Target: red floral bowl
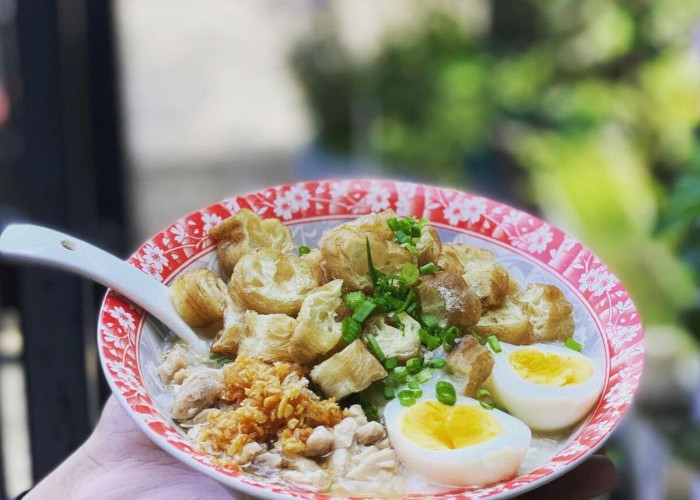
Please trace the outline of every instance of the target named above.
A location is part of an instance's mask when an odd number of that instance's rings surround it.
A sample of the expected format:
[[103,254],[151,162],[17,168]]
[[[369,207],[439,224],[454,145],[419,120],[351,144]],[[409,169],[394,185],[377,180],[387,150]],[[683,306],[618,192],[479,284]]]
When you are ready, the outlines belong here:
[[[604,443],[631,404],[642,372],[643,358],[643,334],[639,316],[627,292],[619,281],[595,255],[572,237],[531,215],[486,198],[450,189],[388,180],[332,180],[292,184],[227,199],[184,217],[150,239],[129,259],[130,263],[162,282],[169,283],[182,272],[193,267],[216,267],[215,243],[208,235],[208,229],[242,208],[249,208],[263,217],[278,217],[289,225],[298,245],[316,246],[321,235],[329,228],[360,215],[392,208],[401,216],[426,217],[439,231],[443,240],[470,242],[491,249],[520,283],[539,282],[557,284],[573,305],[577,339],[584,340],[584,354],[604,364],[604,388],[601,396],[591,413],[571,434],[548,463],[528,473],[485,488],[462,488],[439,494],[410,495],[406,498],[435,498],[457,500],[484,498],[496,499],[518,495],[552,480],[579,464]],[[332,495],[303,491],[214,465],[211,457],[194,446],[169,416],[163,387],[156,373],[165,335],[164,328],[132,303],[110,290],[102,303],[98,328],[98,342],[103,370],[112,390],[125,409],[153,441],[173,456],[240,492],[268,499],[296,498],[309,500],[339,498]]]

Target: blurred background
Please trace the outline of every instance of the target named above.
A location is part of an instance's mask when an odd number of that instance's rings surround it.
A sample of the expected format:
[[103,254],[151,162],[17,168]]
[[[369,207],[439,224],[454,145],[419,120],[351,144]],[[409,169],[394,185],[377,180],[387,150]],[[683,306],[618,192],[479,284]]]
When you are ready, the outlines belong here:
[[[125,257],[143,240],[177,218],[220,199],[273,184],[315,178],[373,176],[400,178],[458,187],[523,208],[572,233],[600,256],[626,284],[644,320],[647,351],[643,383],[635,406],[606,448],[619,470],[620,483],[607,499],[700,499],[700,293],[700,2],[689,0],[205,0],[121,0],[103,1],[0,0],[0,223],[23,218],[69,231]],[[45,475],[88,435],[108,390],[100,376],[94,345],[96,311],[105,289],[55,271],[0,266],[0,426],[3,456],[0,494],[15,495]]]

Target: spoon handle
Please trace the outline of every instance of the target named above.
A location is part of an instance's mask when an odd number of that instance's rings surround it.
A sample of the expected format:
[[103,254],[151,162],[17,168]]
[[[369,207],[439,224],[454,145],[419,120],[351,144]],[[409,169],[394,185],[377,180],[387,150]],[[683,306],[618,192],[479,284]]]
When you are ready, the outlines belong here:
[[11,224],[0,235],[0,257],[16,261],[42,264],[68,271],[84,276],[111,288],[140,306],[154,316],[195,349],[203,354],[208,351],[205,342],[199,338],[177,313],[170,299],[168,288],[150,276],[124,261],[109,253],[88,243],[58,231],[31,224]]

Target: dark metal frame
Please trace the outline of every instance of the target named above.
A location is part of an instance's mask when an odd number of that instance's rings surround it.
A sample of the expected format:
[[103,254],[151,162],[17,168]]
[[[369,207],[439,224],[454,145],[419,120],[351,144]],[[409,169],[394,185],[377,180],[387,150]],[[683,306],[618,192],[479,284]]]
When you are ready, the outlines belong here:
[[[124,189],[126,183],[120,131],[115,45],[111,2],[82,0],[18,0],[16,22],[17,43],[22,95],[15,118],[21,135],[22,150],[14,160],[0,167],[13,184],[14,199],[0,200],[0,216],[8,221],[10,212],[30,221],[67,231],[121,255],[125,252],[128,239]],[[24,337],[24,361],[26,372],[33,475],[35,481],[46,475],[86,438],[93,426],[99,404],[108,394],[104,381],[87,375],[98,373],[94,345],[97,308],[104,289],[67,274],[45,269],[23,268],[13,270],[0,267],[4,289],[1,299],[20,310]]]

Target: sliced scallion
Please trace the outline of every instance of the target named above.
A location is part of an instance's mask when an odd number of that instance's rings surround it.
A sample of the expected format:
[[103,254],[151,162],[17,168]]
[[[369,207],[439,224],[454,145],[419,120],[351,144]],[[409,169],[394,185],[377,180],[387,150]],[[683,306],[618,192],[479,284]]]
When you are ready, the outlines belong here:
[[457,339],[457,337],[453,331],[448,330],[444,332],[443,337],[443,343],[444,347],[448,350],[452,348],[455,344]]
[[366,300],[361,303],[353,313],[352,318],[361,323],[365,321],[374,310],[377,306],[375,303],[369,300]]
[[390,370],[396,369],[398,365],[398,361],[397,357],[387,357],[384,361],[384,365],[385,369]]
[[380,361],[385,361],[386,357],[373,334],[369,333],[366,336],[367,342],[371,350]]
[[581,352],[583,345],[571,338],[567,338],[564,343],[566,347],[578,352]]
[[345,304],[350,310],[355,311],[366,299],[365,294],[361,291],[355,291],[353,292],[347,293],[344,297]]
[[417,266],[412,263],[408,262],[402,265],[401,272],[401,276],[405,282],[408,286],[412,286],[417,280],[419,276],[419,270]]
[[422,358],[418,357],[409,358],[406,362],[406,369],[409,374],[415,374],[422,370],[423,365]]
[[425,315],[421,316],[422,323],[429,329],[435,329],[439,327],[439,325],[437,319],[433,316],[428,315]]
[[490,410],[494,409],[496,406],[492,394],[486,389],[479,389],[476,394],[476,398],[481,406],[485,409]]
[[495,335],[491,335],[486,338],[487,342],[491,348],[495,353],[499,353],[501,352],[501,348],[500,343],[498,339]]
[[420,384],[422,384],[426,382],[431,379],[433,375],[431,370],[429,368],[425,368],[415,375],[413,376],[413,380],[419,383]]
[[347,317],[343,319],[341,330],[341,335],[344,341],[349,344],[359,338],[361,330],[361,324],[357,321],[351,317]]
[[383,395],[386,400],[390,400],[394,398],[395,396],[395,392],[391,387],[385,386],[383,389]]
[[399,401],[402,406],[407,407],[412,406],[416,401],[414,394],[411,390],[403,390],[398,393],[398,397]]
[[368,236],[366,238],[366,250],[368,265],[369,274],[373,285],[377,284],[378,277],[379,275],[373,264],[371,253],[370,245]]
[[436,385],[436,397],[438,401],[444,404],[449,405],[454,405],[456,401],[456,391],[454,386],[450,382],[444,381],[439,381]]
[[437,266],[434,263],[430,262],[420,267],[419,271],[421,275],[428,275],[436,273],[438,270]]
[[443,368],[446,364],[446,360],[442,358],[433,358],[426,362],[426,366],[430,368],[434,368],[439,369]]
[[447,333],[454,336],[456,338],[461,338],[463,335],[463,333],[458,326],[451,326],[447,329]]
[[379,411],[377,405],[370,403],[365,403],[362,407],[367,419],[371,421],[379,421]]
[[300,246],[299,249],[299,253],[300,257],[302,255],[309,254],[311,250],[310,249],[308,246]]
[[393,374],[398,385],[399,384],[403,384],[407,382],[408,375],[407,370],[405,367],[397,367],[396,369],[395,367]]

